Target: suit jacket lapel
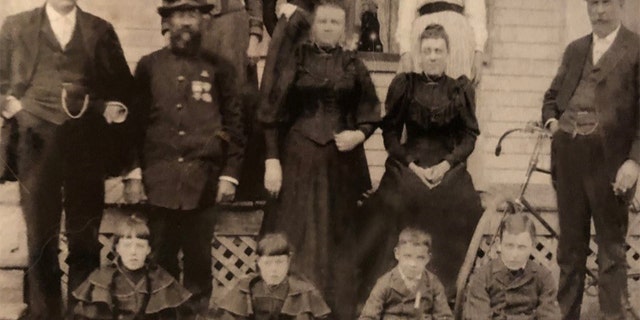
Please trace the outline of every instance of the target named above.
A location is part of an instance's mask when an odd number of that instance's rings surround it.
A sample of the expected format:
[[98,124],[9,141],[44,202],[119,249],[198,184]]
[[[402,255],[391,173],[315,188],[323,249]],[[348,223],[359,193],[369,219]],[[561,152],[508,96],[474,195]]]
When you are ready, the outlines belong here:
[[626,48],[628,44],[629,39],[628,34],[629,31],[623,26],[621,26],[619,32],[611,46],[603,55],[594,67],[600,71],[595,74],[595,79],[599,82],[603,80],[615,67],[622,58],[623,58],[627,51]]
[[58,49],[62,50],[65,48],[62,48],[52,28],[48,18],[44,15],[43,15],[41,23],[40,31],[45,35],[46,41],[49,41],[52,46]]
[[39,38],[45,11],[44,6],[36,10],[34,10],[29,22],[22,30],[20,33],[20,38],[23,43],[23,50],[21,50],[22,59],[24,59],[24,64],[28,69],[27,77],[31,78],[35,69],[37,59],[39,52]]
[[94,61],[95,55],[95,47],[97,40],[95,26],[89,18],[88,14],[83,11],[78,7],[77,12],[76,24],[76,28],[75,32],[80,32],[83,40],[84,47],[90,61]]
[[561,105],[566,106],[569,100],[573,95],[574,92],[577,87],[582,76],[583,69],[591,50],[592,42],[592,36],[585,36],[577,42],[575,50],[572,54],[565,79],[566,79],[565,86],[565,90],[561,90],[562,97],[558,97],[558,100],[562,101]]

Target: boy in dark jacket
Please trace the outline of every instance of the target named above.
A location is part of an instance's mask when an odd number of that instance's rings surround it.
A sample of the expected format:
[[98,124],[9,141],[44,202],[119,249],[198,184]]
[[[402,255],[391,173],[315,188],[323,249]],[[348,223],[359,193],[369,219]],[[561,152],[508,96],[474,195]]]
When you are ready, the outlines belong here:
[[557,290],[554,279],[549,270],[529,259],[534,246],[536,233],[534,223],[524,213],[507,216],[502,222],[500,228],[500,258],[489,262],[486,266],[482,267],[471,279],[464,309],[464,319],[469,320],[505,319],[538,320],[546,319],[551,320],[561,319],[560,311],[556,296]]
[[430,259],[431,236],[422,230],[411,228],[406,228],[399,234],[399,240],[394,252],[398,265],[379,279],[373,289],[360,315],[360,320],[373,319],[377,320],[384,319],[453,319],[452,313],[448,305],[443,285],[434,274],[426,270],[426,266]]

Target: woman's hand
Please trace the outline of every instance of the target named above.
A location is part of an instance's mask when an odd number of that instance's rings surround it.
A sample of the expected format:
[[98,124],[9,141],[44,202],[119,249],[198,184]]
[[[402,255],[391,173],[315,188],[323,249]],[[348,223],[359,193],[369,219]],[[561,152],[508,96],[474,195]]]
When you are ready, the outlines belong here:
[[264,184],[265,188],[269,193],[272,197],[277,198],[281,189],[282,183],[282,170],[279,159],[267,159],[265,162],[265,167]]
[[440,184],[442,181],[446,173],[450,170],[451,166],[448,161],[444,160],[438,164],[427,169],[427,179],[434,187]]
[[471,72],[472,80],[472,84],[475,86],[479,85],[480,82],[482,78],[482,73],[484,62],[484,55],[482,51],[475,51],[473,59],[472,69]]
[[430,182],[427,177],[428,177],[430,169],[424,169],[412,162],[412,163],[409,164],[409,169],[424,183],[427,188],[431,189],[436,186],[436,185]]
[[361,144],[365,141],[365,136],[363,132],[359,130],[346,130],[334,135],[336,145],[339,151],[344,152],[351,151],[357,146]]

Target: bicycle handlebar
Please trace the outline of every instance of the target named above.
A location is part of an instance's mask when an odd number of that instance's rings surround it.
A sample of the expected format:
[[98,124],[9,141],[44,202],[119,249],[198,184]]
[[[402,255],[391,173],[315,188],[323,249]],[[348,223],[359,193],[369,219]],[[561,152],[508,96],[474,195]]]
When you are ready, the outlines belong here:
[[495,149],[495,155],[500,156],[502,149],[502,143],[505,138],[510,135],[516,132],[534,133],[538,133],[540,135],[544,136],[551,137],[551,132],[547,129],[539,122],[528,122],[525,127],[512,129],[508,130],[501,135]]

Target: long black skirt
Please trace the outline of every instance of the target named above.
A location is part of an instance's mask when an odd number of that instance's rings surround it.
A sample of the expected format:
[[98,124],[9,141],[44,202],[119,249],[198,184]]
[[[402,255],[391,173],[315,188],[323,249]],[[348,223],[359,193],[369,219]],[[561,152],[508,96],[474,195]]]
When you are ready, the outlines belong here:
[[355,243],[355,212],[360,195],[370,187],[370,181],[366,167],[366,160],[362,146],[348,152],[339,152],[334,142],[324,145],[320,145],[292,130],[286,138],[282,160],[283,172],[283,181],[276,218],[276,229],[285,233],[295,248],[292,264],[292,269],[307,276],[322,292],[336,319],[355,319],[356,287],[354,283],[356,268],[354,257]]
[[448,298],[454,299],[456,291],[456,279],[475,229],[483,211],[480,199],[473,185],[472,179],[463,164],[453,167],[445,176],[441,184],[431,190],[406,166],[393,159],[389,158],[386,163],[386,171],[376,192],[366,203],[362,210],[367,217],[366,224],[362,225],[359,237],[360,243],[359,261],[363,274],[363,281],[360,294],[361,298],[372,287],[376,279],[395,263],[393,251],[399,233],[405,226],[420,227],[432,235],[431,260],[428,267],[442,282],[445,287]]

